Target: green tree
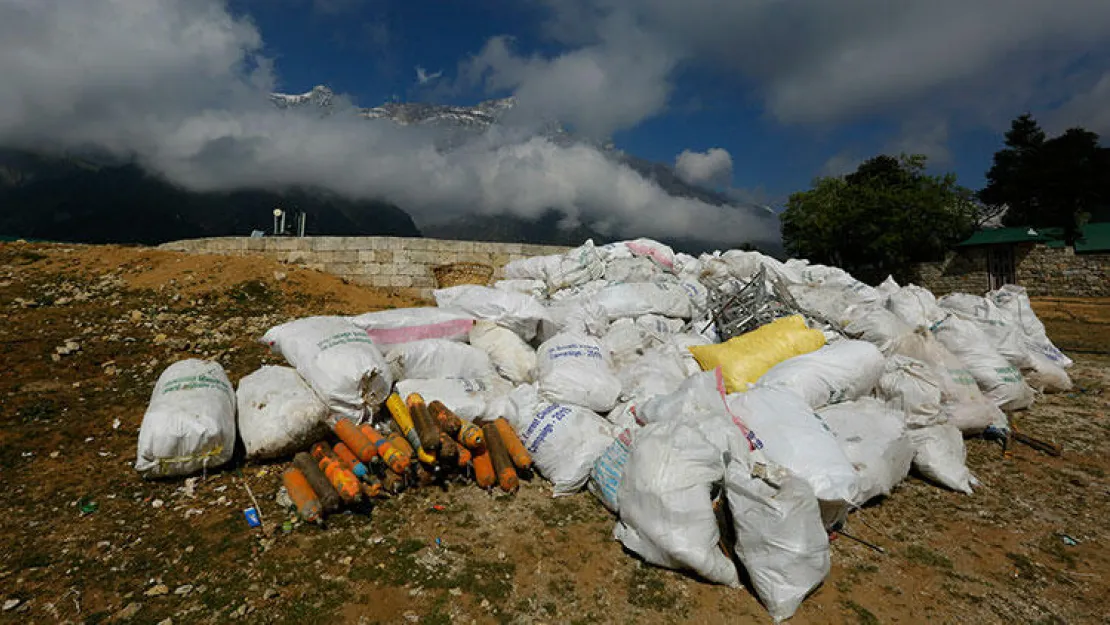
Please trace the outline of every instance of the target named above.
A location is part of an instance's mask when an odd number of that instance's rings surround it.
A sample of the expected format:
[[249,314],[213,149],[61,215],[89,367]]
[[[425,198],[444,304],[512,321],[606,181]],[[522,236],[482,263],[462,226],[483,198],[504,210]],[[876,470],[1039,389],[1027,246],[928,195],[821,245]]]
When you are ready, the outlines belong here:
[[1003,221],[1008,225],[1063,228],[1068,243],[1074,242],[1079,227],[1090,214],[1110,203],[1110,150],[1100,146],[1098,134],[1078,128],[1069,129],[1060,136],[1048,139],[1035,120],[1027,113],[1015,119],[1005,137],[1005,147],[996,153],[987,176],[988,184],[978,195],[985,204],[1009,207]]
[[812,189],[791,195],[782,217],[783,240],[788,253],[815,262],[842,267],[864,280],[877,281],[890,274],[905,279],[911,263],[939,259],[950,246],[968,235],[972,229],[976,208],[971,192],[957,185],[954,174],[936,176],[925,174],[926,157],[921,155],[894,157],[883,154],[862,163],[855,172],[843,177],[817,178]]

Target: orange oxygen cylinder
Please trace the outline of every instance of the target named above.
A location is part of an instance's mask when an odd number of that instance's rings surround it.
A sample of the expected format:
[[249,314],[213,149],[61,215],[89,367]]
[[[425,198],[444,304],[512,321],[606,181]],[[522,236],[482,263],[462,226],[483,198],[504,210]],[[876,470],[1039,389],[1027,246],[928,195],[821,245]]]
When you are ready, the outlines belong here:
[[299,452],[294,456],[293,464],[302,474],[318,497],[324,512],[331,512],[339,509],[340,503],[340,497],[338,493],[312,456],[305,452]]
[[475,480],[480,487],[488,489],[493,487],[497,481],[488,450],[483,449],[473,451],[472,464],[474,470]]
[[297,510],[298,515],[306,522],[319,522],[322,517],[322,506],[316,494],[301,471],[296,468],[289,468],[283,474],[283,483]]
[[425,450],[433,456],[438,455],[440,440],[439,427],[435,420],[430,414],[422,396],[416,393],[412,393],[405,399],[413,424]]
[[342,462],[326,443],[321,442],[314,445],[311,450],[312,455],[342,499],[348,503],[354,503],[360,499],[361,489],[359,482],[353,473],[344,467]]
[[[366,465],[359,461],[359,460],[346,444],[339,442],[332,447],[334,452],[348,469],[358,478],[362,480],[366,480],[372,476]],[[376,453],[374,459],[378,459]]]
[[386,494],[382,483],[375,475],[369,475],[361,486],[363,494],[370,498],[375,498],[384,497]]
[[443,467],[449,467],[458,465],[459,455],[459,450],[461,446],[457,443],[445,432],[440,431],[440,444],[439,459]]
[[459,468],[464,468],[471,464],[472,460],[472,453],[465,447],[461,445],[457,446],[459,455],[458,464]]
[[465,420],[461,420],[461,425],[457,440],[472,451],[476,451],[484,447],[484,437],[481,428],[474,424]]
[[395,432],[391,432],[387,437],[387,441],[397,450],[411,460],[416,454],[406,438],[399,433]]
[[462,424],[461,419],[452,411],[448,408],[440,400],[436,400],[428,404],[428,410],[443,431],[452,437],[457,437]]
[[508,421],[503,418],[498,418],[492,422],[497,430],[513,463],[517,468],[526,470],[531,469],[533,462],[530,456],[519,437]]
[[340,439],[354,454],[360,461],[370,463],[377,452],[373,442],[361,431],[357,425],[344,418],[339,418],[333,428],[336,434]]
[[497,428],[491,424],[487,424],[482,427],[492,465],[500,486],[505,492],[513,492],[517,490],[519,483],[517,474]]
[[378,455],[382,458],[388,467],[397,474],[403,474],[407,469],[409,465],[409,457],[393,447],[384,437],[368,424],[363,424],[359,429],[374,445]]

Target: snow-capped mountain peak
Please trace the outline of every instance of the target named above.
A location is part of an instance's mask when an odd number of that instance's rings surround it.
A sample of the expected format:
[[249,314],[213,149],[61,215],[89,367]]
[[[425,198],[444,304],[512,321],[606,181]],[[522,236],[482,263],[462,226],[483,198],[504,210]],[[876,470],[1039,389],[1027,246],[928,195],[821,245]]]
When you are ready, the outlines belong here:
[[323,85],[318,85],[306,93],[296,94],[270,93],[270,100],[279,108],[285,109],[310,105],[325,109],[330,108],[334,97],[334,92],[329,88]]

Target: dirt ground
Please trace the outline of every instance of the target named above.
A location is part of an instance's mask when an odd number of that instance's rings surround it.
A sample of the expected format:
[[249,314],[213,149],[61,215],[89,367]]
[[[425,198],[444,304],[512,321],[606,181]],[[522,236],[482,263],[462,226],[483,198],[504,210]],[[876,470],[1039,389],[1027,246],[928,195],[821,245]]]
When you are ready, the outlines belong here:
[[[235,381],[263,364],[278,363],[256,339],[270,326],[306,314],[354,313],[411,303],[401,297],[353,285],[331,276],[257,259],[183,255],[140,248],[14,244],[0,244],[0,340],[5,374],[0,379],[0,476],[5,512],[0,518],[0,622],[271,623],[592,623],[771,622],[749,590],[717,587],[679,573],[645,565],[610,538],[614,518],[587,493],[553,500],[543,480],[526,481],[517,496],[487,494],[470,483],[410,492],[364,511],[334,515],[324,528],[298,525],[291,531],[250,529],[241,512],[250,505],[244,483],[257,495],[266,522],[279,525],[288,515],[273,501],[285,463],[242,463],[195,480],[143,481],[133,470],[138,429],[153,384],[164,365],[187,356],[217,358]],[[884,547],[881,554],[841,536],[832,543],[833,569],[823,586],[802,605],[792,623],[1107,623],[1110,615],[1105,599],[1110,592],[1110,458],[1110,301],[1043,300],[1035,303],[1054,339],[1075,358],[1073,392],[1041,398],[1033,409],[1014,416],[1022,431],[1063,445],[1064,455],[1056,459],[1019,445],[1006,457],[997,443],[969,439],[969,465],[984,485],[973,497],[949,492],[911,476],[890,498],[853,514],[846,531]]]

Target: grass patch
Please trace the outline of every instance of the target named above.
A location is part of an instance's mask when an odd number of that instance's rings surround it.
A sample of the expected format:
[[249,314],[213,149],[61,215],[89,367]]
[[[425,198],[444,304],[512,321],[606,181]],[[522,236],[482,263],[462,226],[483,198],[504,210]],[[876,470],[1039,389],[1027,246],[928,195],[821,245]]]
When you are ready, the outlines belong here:
[[905,550],[905,554],[906,559],[912,562],[926,566],[944,569],[952,569],[953,565],[950,559],[941,554],[919,545],[911,545]]
[[629,579],[627,593],[629,603],[634,606],[655,611],[674,611],[683,616],[688,612],[688,607],[684,605],[679,594],[667,587],[666,580],[663,574],[659,569],[647,565],[634,569]]
[[854,613],[857,618],[857,622],[861,625],[880,625],[880,620],[873,613],[863,606],[851,600],[845,600],[841,602],[844,607]]

